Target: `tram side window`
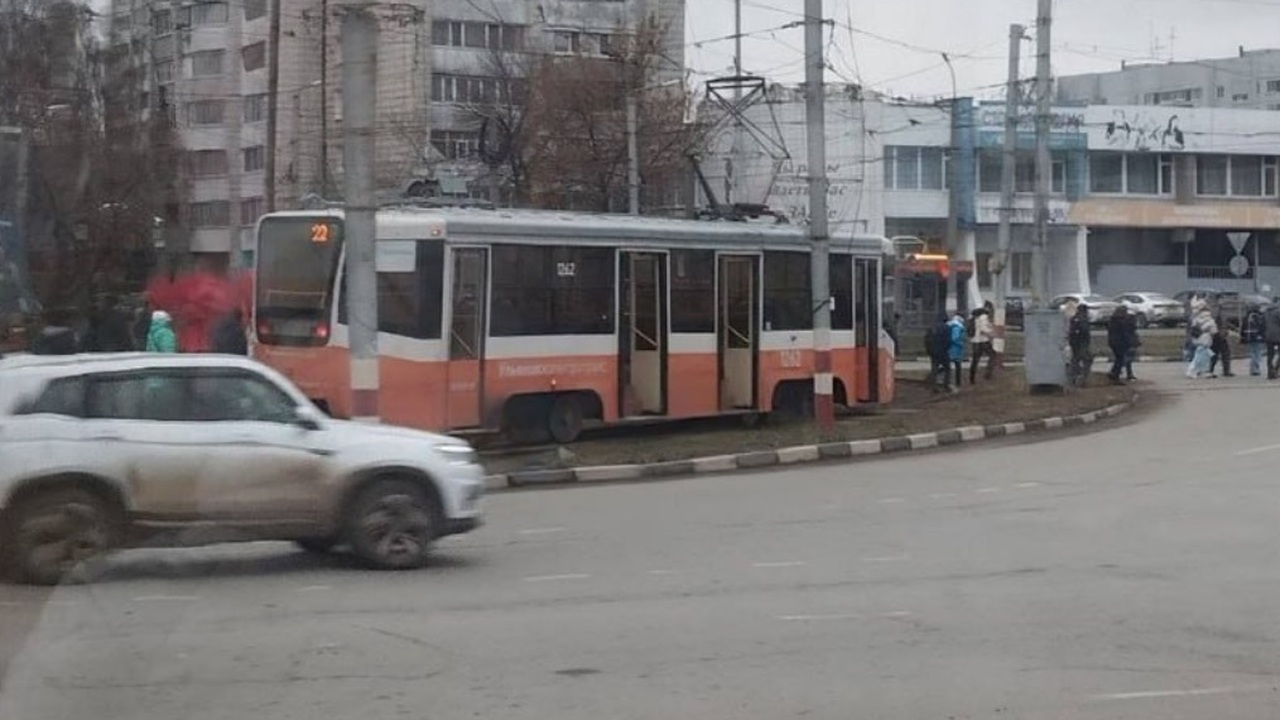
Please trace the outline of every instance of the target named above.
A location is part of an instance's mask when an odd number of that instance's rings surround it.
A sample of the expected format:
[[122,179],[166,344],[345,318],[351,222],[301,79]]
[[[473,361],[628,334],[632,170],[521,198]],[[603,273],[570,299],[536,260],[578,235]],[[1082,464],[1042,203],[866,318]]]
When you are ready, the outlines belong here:
[[[443,242],[424,241],[415,243],[416,260],[414,272],[378,272],[377,279],[379,331],[419,339],[438,339],[442,338]],[[339,309],[339,323],[348,324],[347,294],[348,290],[346,267],[344,263],[342,282],[342,299]]]
[[810,259],[808,253],[788,252],[766,252],[764,258],[764,329],[773,331],[813,329],[813,320],[810,275]]
[[837,330],[850,330],[854,329],[853,306],[853,259],[851,255],[833,254],[830,257],[830,290],[834,303],[831,315],[832,329]]
[[676,250],[671,253],[671,284],[670,297],[672,333],[700,333],[709,334],[715,332],[715,251],[689,250]]
[[495,245],[492,250],[493,274],[491,333],[496,337],[545,335],[612,334],[616,331],[614,317],[615,295],[615,252],[608,248]]

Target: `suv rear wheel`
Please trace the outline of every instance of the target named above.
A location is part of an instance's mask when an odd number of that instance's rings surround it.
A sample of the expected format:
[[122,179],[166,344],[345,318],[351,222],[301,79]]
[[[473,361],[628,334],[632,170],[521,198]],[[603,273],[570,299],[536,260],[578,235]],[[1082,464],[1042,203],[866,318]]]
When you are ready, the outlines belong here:
[[17,502],[0,528],[0,566],[7,566],[17,580],[39,585],[54,585],[70,579],[88,563],[103,556],[120,543],[123,525],[119,509],[100,495],[82,488],[71,487],[38,492]]
[[441,512],[433,496],[418,483],[411,480],[396,478],[375,481],[359,492],[348,514],[347,537],[356,556],[373,568],[398,570],[418,568],[427,564],[432,546],[442,530]]

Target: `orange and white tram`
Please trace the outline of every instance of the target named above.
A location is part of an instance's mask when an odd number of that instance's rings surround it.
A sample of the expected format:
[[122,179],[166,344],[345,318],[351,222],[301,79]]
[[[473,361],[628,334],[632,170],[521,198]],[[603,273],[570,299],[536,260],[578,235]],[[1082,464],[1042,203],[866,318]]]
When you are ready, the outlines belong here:
[[[586,424],[804,410],[811,404],[814,367],[809,245],[802,227],[528,211],[395,208],[378,212],[376,246],[379,331],[379,415],[387,423],[440,431],[505,430],[571,442]],[[344,302],[344,224],[341,210],[272,213],[258,225],[254,301],[255,356],[289,376],[320,405],[339,418],[351,415],[347,314]],[[833,238],[831,253],[832,336],[835,401],[846,405],[889,402],[894,394],[894,347],[881,325],[883,271],[893,246],[879,235]]]

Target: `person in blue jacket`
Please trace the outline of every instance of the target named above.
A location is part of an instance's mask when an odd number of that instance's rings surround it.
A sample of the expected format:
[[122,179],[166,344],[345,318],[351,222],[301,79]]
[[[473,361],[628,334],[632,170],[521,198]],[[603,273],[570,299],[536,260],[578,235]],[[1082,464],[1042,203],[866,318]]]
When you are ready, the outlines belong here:
[[963,373],[963,363],[967,339],[964,318],[957,312],[948,323],[950,327],[950,344],[948,350],[949,357],[955,377],[955,386],[958,390],[960,386]]

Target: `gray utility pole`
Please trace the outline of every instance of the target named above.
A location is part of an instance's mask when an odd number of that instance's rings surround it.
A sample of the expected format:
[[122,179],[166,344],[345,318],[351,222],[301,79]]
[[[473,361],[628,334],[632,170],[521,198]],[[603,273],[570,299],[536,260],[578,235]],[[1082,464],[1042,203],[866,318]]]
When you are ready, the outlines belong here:
[[636,89],[628,87],[626,98],[626,115],[627,133],[628,167],[629,213],[633,215],[640,215],[640,178],[638,140],[637,136],[638,128]]
[[[734,201],[742,202],[734,191],[738,188],[737,175],[741,165],[740,161],[744,148],[744,131],[741,117],[736,117],[734,123],[734,135],[726,175],[725,205],[731,205]],[[735,106],[740,110],[743,94],[741,79],[743,75],[743,66],[742,43],[743,39],[742,0],[734,0],[735,14],[735,43],[734,66],[735,78],[739,79],[734,91]]]
[[279,85],[281,22],[281,0],[271,0],[269,15],[269,51],[267,109],[267,123],[265,145],[266,156],[264,165],[265,185],[265,203],[267,212],[276,212],[277,178],[277,146],[279,119]]
[[342,65],[344,195],[345,199],[347,290],[351,369],[352,415],[355,419],[376,422],[378,418],[379,380],[377,283],[375,242],[377,204],[375,194],[375,153],[377,58],[378,25],[369,0],[353,0],[345,3],[341,41]]
[[[960,188],[958,168],[958,157],[961,145],[961,135],[958,123],[958,112],[957,85],[954,67],[948,54],[944,52],[941,56],[949,71],[952,90],[949,108],[949,115],[951,124],[950,145],[953,155],[952,162],[948,163],[948,183],[950,188],[948,202],[948,215],[945,240],[946,245],[945,249],[949,264],[957,259],[959,248],[959,208]],[[955,272],[951,272],[949,267],[945,281],[946,285],[944,306],[947,313],[966,312],[968,308],[959,307],[958,296],[958,283]]]
[[1007,271],[1012,229],[1012,217],[1014,213],[1015,170],[1016,166],[1018,112],[1020,105],[1019,80],[1021,43],[1025,36],[1025,28],[1019,24],[1010,25],[1009,45],[1009,62],[1005,109],[1005,120],[1001,174],[1001,196],[997,242],[998,247],[993,270],[995,290],[995,325],[996,335],[995,348],[998,356],[1003,356],[1006,325],[1006,297],[1008,280]]
[[823,24],[823,0],[805,0],[806,102],[809,202],[809,228],[811,243],[811,279],[814,339],[814,383],[816,420],[825,430],[834,426],[833,378],[831,356],[831,305],[829,269],[828,182],[826,171],[824,59],[822,34]]
[[1037,67],[1036,86],[1037,98],[1036,121],[1036,180],[1034,212],[1035,216],[1035,236],[1032,273],[1033,296],[1036,306],[1043,307],[1048,301],[1048,203],[1051,190],[1052,168],[1050,149],[1051,91],[1051,46],[1052,0],[1039,0],[1037,23]]

